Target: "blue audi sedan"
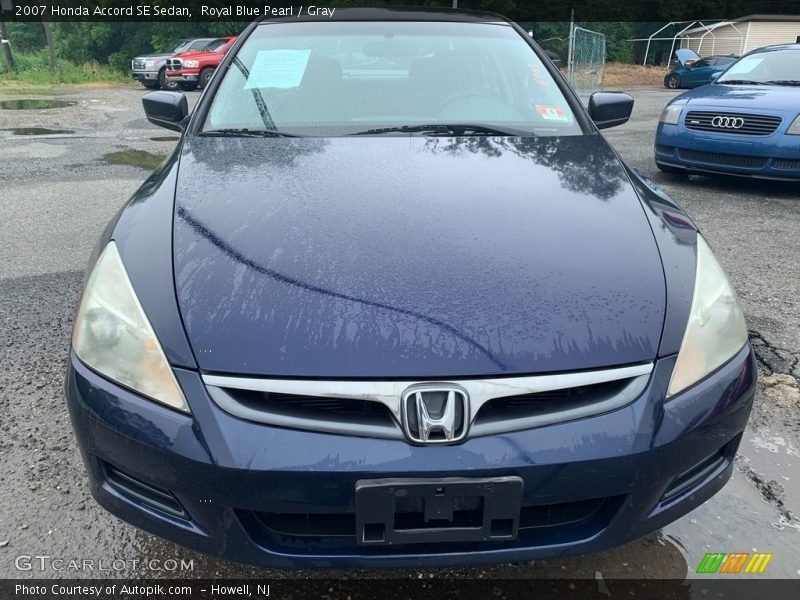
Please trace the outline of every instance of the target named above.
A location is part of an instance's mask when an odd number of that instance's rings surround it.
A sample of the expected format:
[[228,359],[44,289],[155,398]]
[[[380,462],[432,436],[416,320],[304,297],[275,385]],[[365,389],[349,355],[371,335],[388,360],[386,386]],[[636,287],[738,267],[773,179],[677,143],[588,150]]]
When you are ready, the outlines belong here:
[[668,103],[661,115],[655,139],[655,162],[662,171],[677,173],[717,173],[780,180],[800,180],[800,43],[765,47],[747,54],[731,66],[711,84],[681,94]]
[[751,409],[757,373],[742,312],[730,283],[696,225],[650,180],[624,164],[598,131],[627,121],[634,101],[623,93],[595,93],[586,111],[545,54],[520,27],[496,15],[469,12],[337,9],[335,16],[264,20],[250,25],[233,46],[190,115],[182,93],[159,91],[143,97],[148,120],[182,133],[177,148],[115,216],[96,246],[75,320],[66,376],[67,402],[94,496],[104,508],[135,526],[200,551],[235,561],[283,567],[431,566],[525,560],[600,550],[643,536],[699,506],[724,486]]

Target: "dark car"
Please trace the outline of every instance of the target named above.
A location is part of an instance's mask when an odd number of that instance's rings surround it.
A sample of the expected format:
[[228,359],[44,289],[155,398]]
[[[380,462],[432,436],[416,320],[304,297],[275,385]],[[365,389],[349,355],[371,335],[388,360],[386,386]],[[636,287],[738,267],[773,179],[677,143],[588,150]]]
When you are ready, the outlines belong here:
[[712,82],[715,76],[723,72],[738,59],[735,55],[717,55],[701,58],[697,53],[690,49],[680,49],[675,52],[676,58],[669,73],[664,78],[664,86],[671,89],[686,88],[693,88],[705,85]]
[[710,85],[683,93],[671,100],[662,113],[655,137],[655,158],[657,166],[664,171],[681,173],[708,172],[769,179],[800,180],[800,43],[763,47],[746,55],[730,67]]
[[227,559],[276,566],[420,566],[534,559],[599,550],[648,534],[703,503],[727,482],[753,400],[756,372],[742,312],[725,274],[691,220],[650,180],[623,164],[598,130],[626,122],[633,106],[627,94],[603,92],[591,96],[588,113],[541,49],[515,24],[493,14],[438,10],[339,9],[336,20],[293,17],[256,22],[243,31],[189,116],[183,94],[155,91],[142,99],[150,122],[183,132],[180,144],[112,221],[96,247],[74,328],[66,379],[68,407],[96,500],[112,513],[149,532]]
[[556,67],[560,68],[561,64],[561,60],[560,56],[557,52],[550,50],[544,49],[545,54],[553,63]]

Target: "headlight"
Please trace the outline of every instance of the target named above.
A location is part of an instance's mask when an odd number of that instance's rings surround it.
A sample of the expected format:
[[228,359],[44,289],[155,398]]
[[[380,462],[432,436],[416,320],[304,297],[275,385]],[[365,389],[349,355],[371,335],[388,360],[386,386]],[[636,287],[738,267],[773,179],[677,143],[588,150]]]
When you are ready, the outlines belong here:
[[668,104],[663,110],[659,119],[660,122],[673,125],[677,125],[683,108],[683,104]]
[[99,373],[154,400],[181,411],[190,412],[185,399],[152,328],[147,319],[128,278],[113,240],[106,247],[99,258],[88,280],[75,321],[71,345],[80,360]]
[[674,395],[696,383],[733,357],[747,343],[748,335],[743,313],[738,303],[736,295],[725,274],[704,239],[698,235],[697,242],[697,263],[695,285],[690,315],[679,353],[668,388],[667,397]]
[[800,135],[800,115],[798,115],[793,122],[789,127],[786,132],[786,134],[793,135]]
[[194,68],[198,67],[200,61],[196,60],[188,60],[183,62],[183,67],[190,68]]

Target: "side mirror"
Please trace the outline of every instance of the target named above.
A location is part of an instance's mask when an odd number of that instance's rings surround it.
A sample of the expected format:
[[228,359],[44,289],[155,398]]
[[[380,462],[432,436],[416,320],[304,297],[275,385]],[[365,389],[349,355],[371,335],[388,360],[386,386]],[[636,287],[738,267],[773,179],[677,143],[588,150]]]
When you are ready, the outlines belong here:
[[143,108],[148,121],[155,125],[176,131],[182,132],[188,122],[188,103],[184,94],[178,92],[156,91],[147,94],[142,97]]
[[597,92],[590,96],[588,110],[591,117],[598,129],[604,129],[621,125],[628,121],[633,110],[634,100],[630,95],[622,92]]
[[710,75],[710,79],[712,82],[716,80],[722,73],[723,72],[715,72]]

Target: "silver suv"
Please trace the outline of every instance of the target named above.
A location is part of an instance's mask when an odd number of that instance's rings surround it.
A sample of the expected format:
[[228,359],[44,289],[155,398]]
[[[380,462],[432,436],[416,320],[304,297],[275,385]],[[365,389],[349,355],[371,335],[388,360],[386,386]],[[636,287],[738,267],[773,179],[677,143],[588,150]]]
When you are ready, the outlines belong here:
[[132,77],[143,84],[146,88],[159,89],[176,89],[177,84],[166,79],[165,75],[166,59],[183,52],[201,50],[217,38],[184,39],[169,52],[157,54],[138,56],[132,60]]

